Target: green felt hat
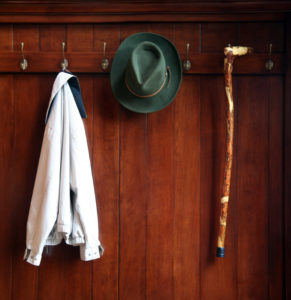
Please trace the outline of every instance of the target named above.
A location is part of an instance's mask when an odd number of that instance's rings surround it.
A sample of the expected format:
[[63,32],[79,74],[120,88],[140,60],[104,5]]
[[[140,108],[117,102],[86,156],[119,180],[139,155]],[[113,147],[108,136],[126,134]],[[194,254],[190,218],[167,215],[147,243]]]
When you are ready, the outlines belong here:
[[132,111],[142,113],[148,113],[157,111],[162,109],[173,101],[180,87],[182,76],[181,61],[178,53],[174,45],[167,39],[160,35],[151,33],[137,33],[125,39],[121,44],[114,58],[111,69],[110,77],[113,93],[117,99],[123,106]]

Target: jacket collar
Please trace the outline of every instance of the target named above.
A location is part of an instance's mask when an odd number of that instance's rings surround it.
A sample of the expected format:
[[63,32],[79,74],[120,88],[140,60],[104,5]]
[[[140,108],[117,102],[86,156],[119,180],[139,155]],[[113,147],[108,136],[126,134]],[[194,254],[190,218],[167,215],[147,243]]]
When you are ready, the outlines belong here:
[[71,73],[66,72],[62,71],[63,72],[59,72],[54,82],[50,99],[46,115],[45,123],[47,123],[52,107],[53,106],[55,97],[57,94],[66,83],[68,83],[70,87],[80,114],[82,118],[86,118],[87,117],[82,97],[79,82],[76,76]]

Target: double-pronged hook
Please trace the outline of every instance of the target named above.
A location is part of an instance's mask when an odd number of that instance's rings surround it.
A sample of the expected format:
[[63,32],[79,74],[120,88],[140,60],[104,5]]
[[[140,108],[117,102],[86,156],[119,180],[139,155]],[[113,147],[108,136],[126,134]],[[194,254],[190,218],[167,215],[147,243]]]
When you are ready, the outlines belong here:
[[63,59],[60,64],[61,69],[64,71],[67,69],[68,65],[68,61],[65,57],[65,53],[64,55],[65,50],[65,46],[66,46],[65,42],[62,42],[62,55]]
[[190,45],[188,42],[186,45],[186,60],[184,60],[183,64],[183,68],[185,71],[189,71],[191,68],[191,61],[189,59],[189,49]]
[[265,66],[266,70],[271,71],[273,69],[274,65],[274,61],[271,59],[272,55],[272,45],[270,42],[269,47],[269,55],[268,59],[265,63]]
[[103,58],[101,62],[101,67],[104,71],[108,68],[109,64],[109,60],[106,57],[106,45],[107,45],[105,41],[103,44]]
[[22,60],[20,62],[20,67],[23,71],[27,69],[28,65],[28,63],[24,56],[23,47],[24,49],[24,42],[21,42],[21,50]]

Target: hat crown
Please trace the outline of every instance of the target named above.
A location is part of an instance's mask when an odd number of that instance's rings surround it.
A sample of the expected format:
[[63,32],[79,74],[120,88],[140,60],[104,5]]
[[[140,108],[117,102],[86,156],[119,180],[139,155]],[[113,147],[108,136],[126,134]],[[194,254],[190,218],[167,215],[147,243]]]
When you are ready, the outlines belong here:
[[125,79],[126,83],[133,92],[141,96],[145,96],[153,94],[159,90],[163,85],[165,81],[166,77],[166,64],[164,56],[161,50],[157,45],[149,41],[145,41],[140,43],[136,46],[132,52],[130,57],[126,68]]

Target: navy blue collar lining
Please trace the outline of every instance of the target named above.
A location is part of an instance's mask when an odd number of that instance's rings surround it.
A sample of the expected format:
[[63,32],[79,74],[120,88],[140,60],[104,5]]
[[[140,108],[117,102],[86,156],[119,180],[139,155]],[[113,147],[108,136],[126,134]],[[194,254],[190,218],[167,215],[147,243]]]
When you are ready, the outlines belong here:
[[[74,98],[80,114],[82,118],[87,118],[87,116],[81,93],[79,82],[76,76],[69,78],[68,83],[69,85]],[[54,99],[50,106],[47,116],[47,119],[46,122],[49,118],[49,116],[53,105]],[[67,73],[72,74],[71,72],[65,71]]]

